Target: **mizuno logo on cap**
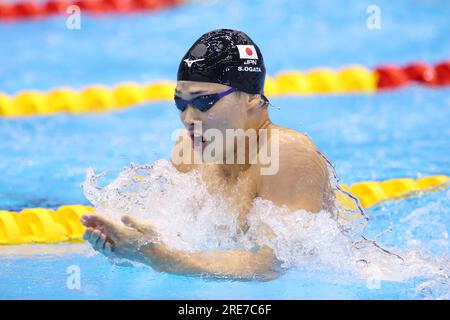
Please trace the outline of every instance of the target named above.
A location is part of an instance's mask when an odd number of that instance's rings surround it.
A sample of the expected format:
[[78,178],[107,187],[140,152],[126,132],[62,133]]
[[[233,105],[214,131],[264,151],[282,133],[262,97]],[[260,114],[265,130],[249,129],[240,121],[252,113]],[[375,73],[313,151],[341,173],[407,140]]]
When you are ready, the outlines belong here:
[[190,68],[191,67],[193,63],[205,60],[203,57],[202,59],[190,60],[189,58],[184,60],[183,60],[187,65]]

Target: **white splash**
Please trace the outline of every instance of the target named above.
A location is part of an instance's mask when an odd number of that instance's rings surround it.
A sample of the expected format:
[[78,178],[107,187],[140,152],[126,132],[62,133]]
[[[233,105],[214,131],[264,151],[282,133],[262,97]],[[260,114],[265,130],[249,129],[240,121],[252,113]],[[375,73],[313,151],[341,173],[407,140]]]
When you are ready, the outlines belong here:
[[83,185],[85,195],[98,211],[108,215],[117,220],[125,213],[143,220],[151,221],[160,235],[160,240],[174,248],[190,251],[244,247],[250,250],[263,245],[269,246],[274,252],[284,268],[299,266],[311,268],[328,268],[337,272],[351,272],[357,278],[374,279],[378,281],[403,281],[417,277],[426,277],[426,281],[419,284],[417,290],[419,296],[428,291],[436,293],[436,286],[441,290],[444,285],[444,297],[450,290],[448,279],[450,262],[446,257],[431,257],[417,250],[393,253],[382,248],[375,242],[342,231],[342,226],[336,219],[336,214],[324,211],[313,213],[302,210],[291,212],[285,207],[277,207],[272,202],[260,199],[256,199],[248,216],[248,230],[244,235],[239,231],[237,215],[218,194],[209,194],[198,172],[179,173],[168,160],[160,160],[151,165],[140,165],[132,164],[124,169],[115,180],[102,189],[98,185],[99,179],[106,174],[95,175],[93,171],[89,170]]
[[119,174],[118,178],[104,188],[99,188],[97,184],[98,180],[103,175],[96,175],[90,169],[83,185],[85,195],[98,211],[109,215],[118,221],[123,214],[128,214],[145,221],[150,221],[159,233],[162,241],[175,248],[190,251],[196,251],[208,248],[222,248],[238,245],[237,215],[230,211],[225,202],[217,195],[209,195],[197,172],[179,173],[168,160],[160,160],[151,165],[137,165],[133,164],[127,167]]

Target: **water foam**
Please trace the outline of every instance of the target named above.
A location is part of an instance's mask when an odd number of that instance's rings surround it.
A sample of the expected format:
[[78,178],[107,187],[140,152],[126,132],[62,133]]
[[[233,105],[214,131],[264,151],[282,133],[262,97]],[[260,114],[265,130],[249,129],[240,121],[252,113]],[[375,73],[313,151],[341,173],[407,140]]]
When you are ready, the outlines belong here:
[[[379,246],[376,242],[348,231],[349,219],[344,227],[337,217],[336,213],[323,210],[317,213],[311,213],[304,210],[290,211],[285,207],[278,207],[268,200],[256,199],[248,215],[248,230],[244,235],[238,227],[238,216],[219,195],[209,193],[198,172],[179,173],[168,160],[160,160],[150,165],[142,165],[132,164],[124,169],[115,180],[102,188],[98,185],[100,180],[105,174],[96,175],[92,170],[88,171],[83,187],[85,195],[97,210],[117,220],[125,213],[153,224],[160,235],[160,240],[171,247],[191,252],[208,249],[223,249],[244,247],[250,250],[265,245],[271,247],[283,268],[298,266],[312,268],[326,268],[341,272],[349,272],[360,278],[377,280],[402,281],[416,277],[427,278],[417,286],[418,295],[431,292],[435,295],[444,286],[444,294],[448,294],[448,272],[449,260],[444,257],[431,257],[417,249],[393,253]],[[357,229],[361,222],[356,218],[354,225]]]

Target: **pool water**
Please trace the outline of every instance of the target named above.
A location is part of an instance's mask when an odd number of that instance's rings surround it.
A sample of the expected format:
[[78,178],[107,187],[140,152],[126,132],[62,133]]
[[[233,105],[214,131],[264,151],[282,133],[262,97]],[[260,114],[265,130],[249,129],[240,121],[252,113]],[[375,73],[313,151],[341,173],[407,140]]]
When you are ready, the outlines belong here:
[[[319,66],[339,67],[356,62],[371,67],[386,61],[399,64],[421,59],[432,63],[450,57],[449,26],[450,5],[436,1],[414,2],[407,6],[397,2],[379,1],[382,17],[382,29],[370,30],[366,28],[368,2],[286,1],[215,1],[211,4],[192,3],[162,12],[124,16],[82,17],[82,30],[66,30],[63,16],[45,20],[0,24],[0,36],[6,40],[0,51],[0,89],[11,94],[29,88],[45,90],[64,85],[80,88],[93,83],[111,85],[128,80],[142,82],[164,79],[174,80],[179,60],[191,43],[204,32],[219,27],[237,28],[246,31],[261,47],[269,75],[288,69],[307,69]],[[416,273],[414,277],[400,281],[382,281],[374,286],[366,279],[333,267],[306,264],[290,268],[277,279],[266,282],[247,282],[178,276],[155,272],[151,268],[116,266],[84,244],[0,246],[0,298],[13,299],[101,299],[105,298],[170,299],[264,299],[332,298],[343,299],[450,299],[449,271],[450,267],[448,230],[450,225],[450,192],[448,188],[434,193],[382,204],[367,210],[371,218],[366,230],[367,237],[371,238],[391,227],[391,232],[378,239],[378,244],[397,252],[419,252],[439,270],[438,275]],[[0,120],[0,209],[19,210],[28,207],[54,208],[69,203],[89,204],[80,186],[90,166],[98,173],[109,169],[111,180],[130,162],[142,164],[168,157],[172,146],[171,133],[181,126],[176,109],[169,103],[153,103],[120,111],[77,116],[65,114]],[[450,175],[450,89],[412,86],[402,90],[366,95],[282,97],[272,100],[281,110],[273,108],[270,112],[273,122],[307,133],[334,164],[343,183],[440,174]],[[67,284],[70,265],[80,269],[80,289],[71,289]]]

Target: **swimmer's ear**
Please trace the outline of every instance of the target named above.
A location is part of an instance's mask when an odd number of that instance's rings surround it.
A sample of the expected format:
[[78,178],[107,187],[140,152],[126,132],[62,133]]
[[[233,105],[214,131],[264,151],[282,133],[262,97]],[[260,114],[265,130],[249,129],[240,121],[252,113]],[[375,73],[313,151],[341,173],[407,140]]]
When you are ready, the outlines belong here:
[[247,102],[249,107],[249,111],[259,110],[265,103],[260,94],[246,94],[247,98]]

